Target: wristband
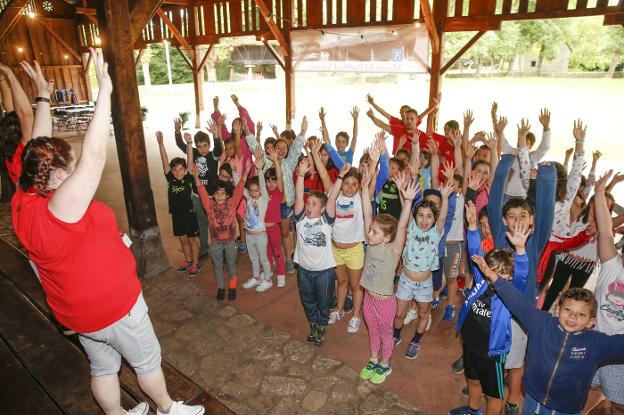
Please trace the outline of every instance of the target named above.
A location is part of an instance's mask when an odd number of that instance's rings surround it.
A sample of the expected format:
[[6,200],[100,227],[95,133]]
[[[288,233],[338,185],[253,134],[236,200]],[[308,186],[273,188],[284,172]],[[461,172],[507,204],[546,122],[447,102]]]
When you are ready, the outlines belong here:
[[36,97],[35,100],[35,102],[44,102],[49,103],[51,102],[50,98],[42,97]]
[[576,140],[575,143],[578,144],[583,144],[584,142],[584,140]]
[[344,177],[342,176],[337,176],[336,179],[344,180]]

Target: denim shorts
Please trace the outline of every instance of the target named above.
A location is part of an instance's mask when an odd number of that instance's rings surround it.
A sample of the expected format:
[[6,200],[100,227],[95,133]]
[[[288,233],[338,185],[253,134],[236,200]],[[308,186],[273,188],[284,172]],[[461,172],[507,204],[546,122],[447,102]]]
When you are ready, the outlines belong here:
[[292,215],[293,217],[293,207],[289,206],[285,203],[281,203],[280,207],[281,215],[281,219],[286,219],[291,217]]
[[105,328],[95,332],[79,334],[79,339],[87,354],[90,361],[91,377],[97,377],[111,375],[118,373],[121,366],[121,357],[123,356],[133,368],[138,376],[145,377],[161,368],[161,349],[153,329],[148,313],[148,309],[141,292],[135,304],[128,314],[116,322]]
[[431,277],[424,281],[416,282],[411,280],[402,273],[398,282],[396,294],[397,299],[407,301],[415,300],[423,303],[432,302],[433,298],[433,282]]

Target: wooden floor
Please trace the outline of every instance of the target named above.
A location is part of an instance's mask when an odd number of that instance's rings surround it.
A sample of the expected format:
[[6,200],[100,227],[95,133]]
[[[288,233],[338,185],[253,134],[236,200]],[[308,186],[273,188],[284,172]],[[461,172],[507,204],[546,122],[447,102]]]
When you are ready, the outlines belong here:
[[[88,360],[79,344],[77,336],[64,336],[47,307],[43,293],[25,257],[0,238],[0,374],[0,413],[5,414],[96,414],[102,412],[91,395]],[[177,400],[205,405],[208,414],[233,415],[230,410],[164,360],[163,367],[170,394]],[[141,401],[147,401],[155,414],[155,405],[141,392],[133,371],[124,363],[120,375],[122,406],[129,409]]]

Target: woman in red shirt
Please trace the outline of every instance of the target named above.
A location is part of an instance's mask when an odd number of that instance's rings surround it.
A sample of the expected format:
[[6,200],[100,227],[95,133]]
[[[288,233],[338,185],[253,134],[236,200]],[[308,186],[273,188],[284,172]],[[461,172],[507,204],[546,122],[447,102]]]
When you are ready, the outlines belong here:
[[[131,241],[120,233],[113,210],[103,203],[93,200],[105,163],[108,145],[112,84],[102,57],[91,49],[100,88],[96,109],[85,136],[79,162],[66,140],[42,135],[33,139],[24,147],[18,189],[11,202],[13,226],[20,241],[29,252],[29,256],[38,269],[48,304],[59,322],[77,332],[91,363],[91,387],[96,400],[106,414],[147,414],[149,407],[143,402],[129,412],[121,408],[118,374],[122,356],[134,367],[142,390],[157,404],[157,414],[204,414],[202,406],[187,406],[170,399],[161,367],[161,350],[149,318],[136,271],[136,264],[129,247]],[[37,63],[34,71],[28,66],[27,71],[39,88],[39,100],[48,100],[51,86],[44,78]],[[40,125],[51,125],[49,112],[37,109],[34,130]]]

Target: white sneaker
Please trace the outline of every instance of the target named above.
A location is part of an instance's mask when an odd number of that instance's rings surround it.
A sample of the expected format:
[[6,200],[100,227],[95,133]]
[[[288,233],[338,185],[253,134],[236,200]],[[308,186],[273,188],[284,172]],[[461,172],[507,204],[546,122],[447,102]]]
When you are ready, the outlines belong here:
[[204,407],[200,405],[186,405],[181,401],[175,401],[167,413],[164,413],[157,409],[157,415],[203,415],[205,411]]
[[428,323],[426,327],[426,331],[429,331],[430,328],[432,323],[432,318],[431,314],[429,314]]
[[269,280],[263,280],[256,288],[256,292],[257,292],[261,293],[266,291],[272,287],[273,285],[271,281]]
[[122,409],[124,415],[147,415],[149,411],[149,406],[146,402],[142,402],[140,403],[130,410],[124,410]]
[[286,283],[285,279],[285,275],[278,275],[277,278],[277,287],[281,288],[285,287]]
[[342,312],[337,311],[339,310],[335,310],[330,313],[329,320],[328,324],[335,324],[336,322],[337,321],[342,319],[344,315],[344,311]]
[[359,331],[360,325],[360,318],[353,316],[350,320],[348,324],[347,331],[349,333],[355,333]]
[[245,289],[249,289],[258,286],[261,282],[261,280],[257,277],[253,277],[243,284],[243,288]]
[[418,315],[416,311],[417,310],[409,309],[404,320],[404,325],[407,325],[418,318]]

